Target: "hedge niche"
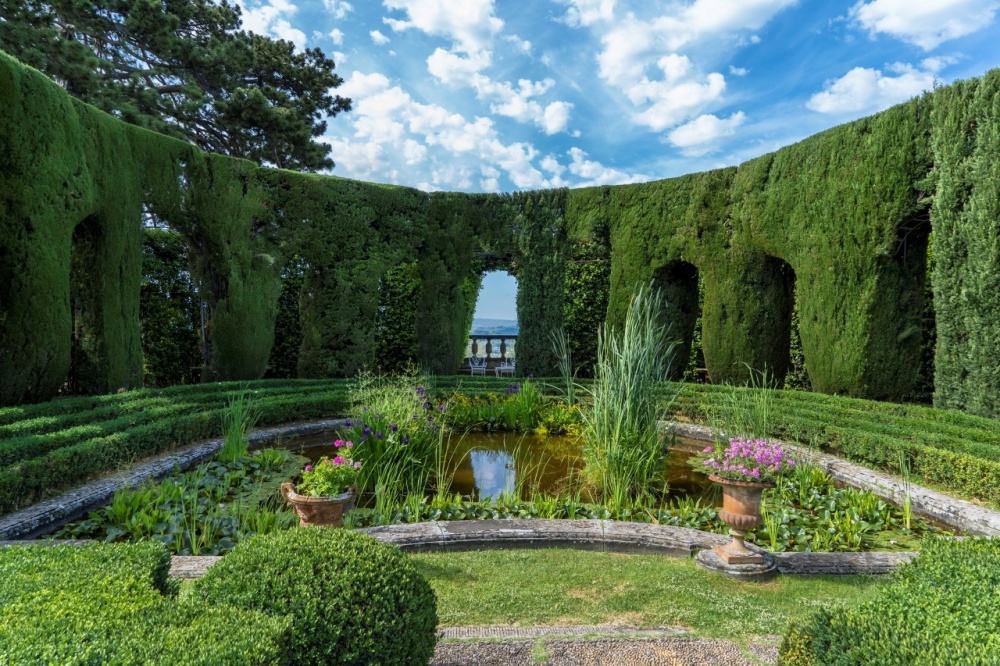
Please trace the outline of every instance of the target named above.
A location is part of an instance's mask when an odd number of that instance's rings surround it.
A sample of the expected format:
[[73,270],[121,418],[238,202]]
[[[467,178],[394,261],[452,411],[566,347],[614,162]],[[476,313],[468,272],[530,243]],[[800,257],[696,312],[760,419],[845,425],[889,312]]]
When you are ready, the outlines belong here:
[[[460,364],[479,281],[486,267],[509,269],[519,280],[519,374],[554,372],[549,334],[559,326],[567,330],[585,367],[589,343],[600,321],[619,324],[635,287],[654,282],[667,298],[667,318],[680,349],[678,374],[697,335],[712,383],[742,383],[764,368],[780,385],[789,365],[790,336],[797,330],[809,383],[816,391],[897,401],[911,394],[921,369],[927,322],[937,321],[935,402],[988,415],[1000,415],[1000,254],[995,247],[1000,215],[999,73],[946,87],[873,116],[843,125],[735,167],[640,184],[506,195],[438,193],[258,167],[248,162],[200,152],[190,145],[130,126],[74,100],[40,74],[0,53],[0,278],[11,287],[0,294],[0,405],[39,401],[53,397],[67,381],[84,393],[138,386],[143,369],[139,321],[143,208],[183,237],[197,297],[207,308],[203,361],[213,379],[251,379],[265,374],[307,377],[349,376],[361,368],[388,369],[410,357],[435,373],[453,373]],[[928,239],[934,243],[934,318],[925,314]],[[398,322],[384,308],[401,309]]]

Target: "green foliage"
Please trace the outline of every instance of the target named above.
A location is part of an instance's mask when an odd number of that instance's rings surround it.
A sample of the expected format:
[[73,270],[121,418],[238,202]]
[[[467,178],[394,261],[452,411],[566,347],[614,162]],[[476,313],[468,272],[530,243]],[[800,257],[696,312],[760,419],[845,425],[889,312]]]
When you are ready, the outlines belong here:
[[302,330],[300,310],[300,302],[306,269],[304,262],[298,257],[292,257],[284,268],[281,277],[281,290],[278,301],[278,309],[275,321],[275,338],[268,364],[267,377],[284,378],[293,378],[298,376],[298,366],[299,354],[302,343]]
[[572,244],[572,257],[566,264],[565,298],[563,308],[563,316],[567,345],[571,352],[576,372],[579,377],[592,377],[597,360],[597,341],[595,333],[603,323],[607,314],[610,273],[610,261],[607,247],[601,243],[590,241]]
[[261,412],[254,398],[247,388],[233,393],[229,396],[222,417],[223,443],[217,458],[224,463],[233,462],[246,456],[249,446],[249,436],[261,416]]
[[118,491],[107,507],[89,513],[87,518],[65,526],[56,533],[56,538],[135,542],[151,539],[162,544],[174,555],[222,555],[249,535],[291,528],[299,523],[295,514],[285,508],[275,508],[279,501],[278,486],[299,471],[306,459],[280,449],[267,449],[231,462],[206,463],[189,472],[176,474],[160,482],[148,482],[136,489]]
[[299,494],[311,497],[334,497],[342,495],[350,491],[350,486],[356,484],[358,477],[358,470],[355,466],[355,461],[350,457],[352,453],[349,449],[354,442],[338,440],[348,447],[345,451],[343,447],[333,459],[324,456],[313,465],[307,465],[301,475],[301,480],[296,486],[296,490]]
[[420,289],[419,268],[414,262],[392,268],[384,275],[380,284],[378,312],[376,322],[377,336],[375,350],[377,369],[384,373],[396,373],[403,372],[417,362],[417,340],[416,336],[417,300]]
[[130,664],[205,666],[226,663],[263,665],[281,662],[290,620],[221,605],[213,607],[171,599],[176,587],[166,578],[171,560],[164,549],[153,541],[136,544],[100,544],[84,546],[25,546],[0,549],[0,662],[14,664],[58,663],[79,665]]
[[[5,514],[71,488],[85,481],[110,472],[126,464],[199,440],[218,436],[221,419],[230,392],[242,390],[245,384],[200,385],[88,398],[63,400],[31,407],[0,410],[0,419],[8,418],[3,429],[10,436],[0,443],[0,513]],[[272,425],[345,413],[348,402],[346,388],[342,382],[293,381],[249,384],[261,412],[260,425]]]
[[647,497],[662,485],[663,455],[656,424],[662,414],[663,381],[668,377],[673,359],[673,345],[666,340],[667,333],[661,323],[662,295],[642,286],[633,298],[623,326],[618,329],[605,325],[599,334],[597,363],[594,382],[590,390],[591,410],[584,412],[585,435],[583,453],[584,473],[613,511],[619,510],[631,501]]
[[821,611],[789,632],[779,649],[779,663],[785,666],[844,666],[868,664],[893,665],[925,664],[931,666],[957,664],[980,665],[995,664],[1000,645],[996,628],[999,621],[996,600],[1000,579],[996,563],[1000,555],[1000,543],[990,539],[971,538],[963,541],[936,539],[925,543],[920,555],[912,562],[901,566],[894,575],[892,584],[855,608]]
[[532,381],[508,384],[503,392],[490,393],[476,392],[458,392],[444,395],[446,409],[443,415],[445,422],[453,429],[459,431],[470,430],[492,432],[498,431],[523,432],[543,431],[548,434],[578,433],[582,420],[580,405],[570,405],[562,400],[545,396]]
[[143,277],[139,303],[142,335],[144,386],[161,387],[179,384],[189,384],[200,380],[202,359],[199,347],[199,334],[200,318],[198,297],[188,268],[186,243],[182,237],[168,230],[148,228],[144,230],[143,261]]
[[428,664],[435,646],[437,618],[435,594],[411,562],[394,547],[383,544],[368,536],[341,529],[301,528],[247,539],[195,583],[194,595],[211,604],[228,604],[249,610],[262,611],[277,617],[294,615],[293,630],[288,646],[291,665],[380,663],[385,664]]
[[197,0],[159,4],[119,2],[45,3],[34,0],[4,0],[0,5],[0,48],[58,81],[74,96],[130,123],[188,141],[205,150],[253,160],[283,168],[313,170],[333,167],[329,146],[315,139],[326,131],[325,118],[350,109],[350,100],[331,94],[343,81],[333,71],[335,63],[316,48],[297,53],[291,43],[244,31],[238,6]]
[[[929,484],[942,486],[950,492],[1000,505],[1000,428],[996,420],[918,405],[885,403],[793,391],[776,391],[773,400],[772,426],[766,435],[817,446],[872,467],[898,471],[901,454],[907,461],[914,476]],[[673,405],[673,413],[696,421],[709,422],[721,416],[731,393],[749,389],[719,386],[685,384]]]
[[1000,72],[992,71],[979,80],[964,81],[936,91],[932,140],[934,153],[936,186],[931,213],[933,228],[933,251],[936,267],[932,277],[937,331],[934,405],[943,408],[960,409],[984,416],[1000,417],[1000,249],[996,242],[1000,226],[1000,201],[997,196],[1000,168],[996,156],[1000,147],[1000,130],[997,119],[1000,112]]

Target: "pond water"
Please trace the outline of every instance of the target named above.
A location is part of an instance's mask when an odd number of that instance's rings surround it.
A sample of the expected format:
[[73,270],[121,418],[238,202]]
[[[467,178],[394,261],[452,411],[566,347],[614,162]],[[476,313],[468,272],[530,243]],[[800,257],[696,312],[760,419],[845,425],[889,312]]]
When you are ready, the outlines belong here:
[[[557,493],[566,489],[582,468],[580,439],[575,437],[513,433],[476,433],[454,434],[450,445],[458,462],[451,485],[451,492],[475,499],[481,499],[515,491],[519,487],[544,493]],[[686,462],[692,453],[704,447],[704,442],[681,439],[668,451],[665,479],[672,497],[702,496],[712,485],[705,474],[691,468]],[[325,435],[293,439],[285,442],[284,447],[294,450],[314,462],[323,456],[334,456],[333,435]]]

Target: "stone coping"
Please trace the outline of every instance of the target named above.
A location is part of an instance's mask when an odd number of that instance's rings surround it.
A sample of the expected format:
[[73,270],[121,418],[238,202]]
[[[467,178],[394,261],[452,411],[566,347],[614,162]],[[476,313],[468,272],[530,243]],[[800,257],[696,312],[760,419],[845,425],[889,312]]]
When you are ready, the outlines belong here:
[[[161,479],[176,469],[187,470],[213,458],[223,445],[222,437],[190,444],[124,471],[86,484],[52,499],[44,500],[22,510],[0,517],[0,540],[28,539],[49,532],[89,511],[108,504],[118,490],[135,487],[150,479]],[[337,418],[255,430],[249,437],[251,449],[271,444],[280,439],[322,434],[341,428],[345,419]]]
[[[728,542],[730,537],[683,527],[590,519],[581,520],[510,519],[505,520],[441,521],[374,527],[359,530],[383,542],[395,545],[406,551],[464,551],[489,549],[568,548],[626,553],[659,554],[689,559],[700,551]],[[913,552],[804,553],[773,553],[779,573],[800,575],[889,574],[900,564],[917,556]],[[173,556],[170,576],[191,580],[202,576],[208,568],[220,560],[221,556]],[[85,544],[85,541],[36,541],[0,541],[0,547],[20,545]]]
[[[966,500],[962,500],[910,482],[908,489],[913,512],[970,535],[1000,536],[1000,512]],[[880,497],[898,505],[902,504],[906,491],[902,480],[886,473],[873,470],[847,461],[841,458],[801,446],[777,440],[769,440],[825,471],[834,480],[850,486],[872,491]],[[683,437],[704,441],[714,441],[713,430],[705,426],[660,421],[660,429]]]

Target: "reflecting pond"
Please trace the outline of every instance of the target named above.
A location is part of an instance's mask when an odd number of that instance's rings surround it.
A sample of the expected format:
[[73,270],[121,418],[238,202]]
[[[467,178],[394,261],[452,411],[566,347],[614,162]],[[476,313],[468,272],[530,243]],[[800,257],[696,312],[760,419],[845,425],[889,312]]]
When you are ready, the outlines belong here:
[[[451,491],[473,499],[496,497],[503,493],[511,493],[519,488],[553,495],[567,489],[582,468],[581,453],[582,441],[575,437],[513,433],[475,433],[453,434],[449,446],[455,462]],[[705,474],[691,468],[686,462],[692,453],[704,447],[704,442],[682,439],[674,442],[667,455],[665,481],[673,497],[700,496],[712,486]],[[289,440],[283,444],[315,462],[321,457],[335,455],[332,434]]]

